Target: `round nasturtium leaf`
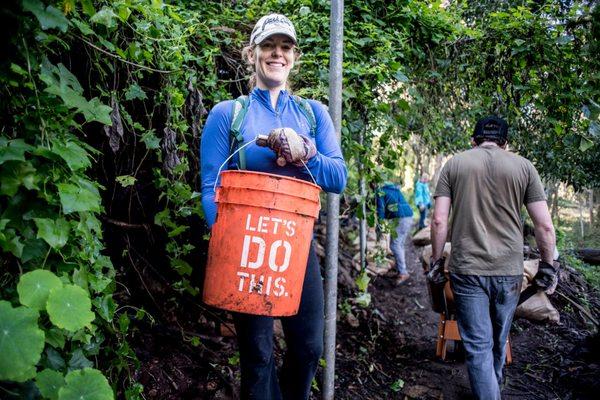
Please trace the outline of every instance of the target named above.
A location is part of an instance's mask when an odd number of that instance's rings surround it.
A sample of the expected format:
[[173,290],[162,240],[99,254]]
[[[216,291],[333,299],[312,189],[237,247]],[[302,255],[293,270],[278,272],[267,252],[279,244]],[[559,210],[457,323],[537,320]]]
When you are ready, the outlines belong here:
[[66,285],[60,288],[54,289],[51,291],[47,301],[47,310],[51,322],[58,327],[74,332],[90,324],[94,319],[94,314],[91,310],[91,301],[88,292],[78,286],[72,285]]
[[35,270],[22,275],[17,286],[17,290],[21,304],[37,310],[44,310],[46,307],[46,303],[49,293],[53,289],[62,287],[62,283],[58,277],[50,271],[44,270]]
[[65,385],[65,380],[63,376],[60,372],[50,369],[45,369],[37,374],[35,378],[35,383],[43,397],[52,400],[58,400],[58,393],[60,388]]
[[114,400],[114,395],[108,381],[100,371],[92,368],[84,368],[86,369],[75,370],[68,373],[65,379],[66,383],[59,391],[58,400]]
[[37,311],[26,307],[22,307],[13,308],[9,302],[0,299],[0,381],[5,380],[12,381],[23,382],[35,376],[36,371],[35,366],[39,360],[44,347],[44,332],[38,328],[38,319],[39,315]]

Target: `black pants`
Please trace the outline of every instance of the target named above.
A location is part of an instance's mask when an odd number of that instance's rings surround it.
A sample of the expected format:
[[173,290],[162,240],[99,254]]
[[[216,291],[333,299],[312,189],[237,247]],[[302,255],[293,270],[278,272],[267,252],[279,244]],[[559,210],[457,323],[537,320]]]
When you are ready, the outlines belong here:
[[319,264],[313,244],[311,245],[298,314],[293,316],[281,318],[287,349],[281,374],[281,387],[279,386],[273,351],[273,317],[234,313],[233,317],[236,329],[240,355],[241,375],[241,399],[277,400],[284,399],[308,399],[312,380],[315,374],[323,349],[324,310],[323,287]]

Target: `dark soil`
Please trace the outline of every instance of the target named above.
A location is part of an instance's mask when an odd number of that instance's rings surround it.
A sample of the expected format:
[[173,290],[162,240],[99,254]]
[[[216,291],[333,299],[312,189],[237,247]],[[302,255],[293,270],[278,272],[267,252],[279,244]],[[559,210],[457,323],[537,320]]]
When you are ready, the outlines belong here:
[[[461,351],[452,354],[449,361],[441,361],[435,357],[435,345],[439,315],[431,311],[424,277],[414,246],[407,245],[411,279],[396,287],[393,277],[380,276],[375,278],[370,289],[373,299],[372,309],[357,312],[360,323],[358,328],[352,328],[343,318],[338,328],[339,352],[336,363],[338,380],[336,386],[337,397],[344,399],[471,399],[468,378]],[[520,319],[514,322],[511,332],[513,364],[505,368],[506,382],[503,392],[503,399],[597,399],[600,391],[600,337],[591,333],[593,327],[586,325],[583,319],[565,304],[555,301],[555,294],[552,300],[561,313],[562,325],[547,325]],[[569,275],[578,273],[566,271],[567,280],[557,290],[562,291],[573,286]],[[598,293],[593,293],[597,316]]]
[[[373,277],[369,289],[373,302],[367,310],[352,303],[350,299],[357,293],[349,287],[340,285],[339,311],[337,332],[336,399],[471,399],[467,373],[458,347],[447,362],[435,358],[435,343],[439,316],[430,310],[428,296],[416,249],[408,243],[407,254],[411,279],[397,287],[391,275]],[[239,369],[235,341],[228,326],[227,314],[204,306],[197,297],[184,298],[164,288],[153,294],[156,311],[153,324],[148,318],[141,320],[130,333],[129,341],[141,364],[132,374],[132,379],[144,384],[144,399],[236,399],[239,385]],[[521,320],[514,321],[512,332],[513,364],[506,368],[506,383],[503,393],[505,399],[596,399],[600,390],[600,336],[575,305],[555,294],[551,299],[561,314],[561,325],[547,325]],[[587,306],[597,321],[599,316],[600,296],[586,285],[575,271],[567,269],[558,290],[569,298]],[[153,291],[151,269],[141,269],[131,279],[143,279],[148,290]],[[348,283],[348,276],[355,276],[357,271],[341,271],[340,281]],[[312,398],[320,398],[320,391],[315,387]],[[347,259],[354,255],[341,254]],[[284,342],[278,334],[279,344]],[[317,382],[322,374],[318,371]]]

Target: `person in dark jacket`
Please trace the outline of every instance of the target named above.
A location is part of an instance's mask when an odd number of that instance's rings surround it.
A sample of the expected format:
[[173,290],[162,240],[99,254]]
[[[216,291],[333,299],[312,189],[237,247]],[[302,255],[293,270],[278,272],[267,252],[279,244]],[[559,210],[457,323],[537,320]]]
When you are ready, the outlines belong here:
[[392,233],[390,240],[390,248],[394,256],[396,263],[396,268],[399,274],[396,283],[400,284],[407,280],[410,276],[407,270],[405,256],[405,251],[404,247],[406,238],[413,226],[413,212],[410,206],[405,199],[399,186],[391,182],[385,182],[383,186],[378,190],[376,198],[377,200],[377,211],[379,219],[388,219],[395,220],[395,232]]

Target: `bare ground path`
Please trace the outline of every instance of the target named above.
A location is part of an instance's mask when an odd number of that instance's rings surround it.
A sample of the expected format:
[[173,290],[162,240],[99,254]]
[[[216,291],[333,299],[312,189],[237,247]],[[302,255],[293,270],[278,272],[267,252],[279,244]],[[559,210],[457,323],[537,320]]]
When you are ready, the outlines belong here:
[[[435,341],[439,316],[431,311],[424,278],[416,249],[409,243],[406,250],[412,279],[397,287],[392,277],[379,276],[374,279],[370,288],[373,300],[372,309],[358,312],[359,327],[354,328],[343,318],[338,327],[337,396],[342,399],[467,399],[471,398],[466,368],[459,354],[452,360],[444,362],[435,358]],[[592,335],[585,324],[578,320],[571,309],[563,309],[557,304],[563,320],[562,326],[535,324],[523,319],[514,322],[511,332],[513,343],[513,364],[505,369],[507,379],[503,394],[504,399],[593,399],[600,393],[600,341],[597,334]]]
[[[407,256],[412,279],[397,287],[392,276],[375,276],[369,287],[373,302],[369,308],[362,308],[347,301],[356,294],[341,283],[338,309],[336,377],[336,399],[422,399],[469,400],[471,396],[464,364],[460,359],[446,362],[435,359],[435,343],[438,315],[431,311],[424,279],[418,259],[418,250],[408,243]],[[235,341],[223,324],[227,314],[204,307],[198,298],[190,298],[183,304],[152,276],[150,269],[144,269],[144,278],[148,283],[161,310],[155,312],[155,322],[150,324],[147,319],[130,332],[130,343],[139,358],[140,366],[131,371],[134,379],[144,384],[144,395],[146,400],[235,399],[239,382],[239,370]],[[538,399],[596,399],[600,390],[600,338],[592,325],[586,324],[582,313],[568,301],[555,296],[552,301],[561,313],[562,325],[535,324],[525,320],[516,321],[511,332],[513,343],[513,364],[506,369],[507,383],[503,393],[507,400]],[[594,317],[600,320],[600,296],[589,288],[577,273],[569,272],[558,289],[587,307]],[[322,397],[319,389],[314,387],[312,400]],[[356,271],[342,271],[347,277]],[[355,254],[340,255],[347,258]]]

